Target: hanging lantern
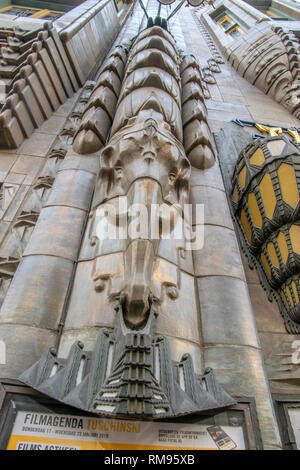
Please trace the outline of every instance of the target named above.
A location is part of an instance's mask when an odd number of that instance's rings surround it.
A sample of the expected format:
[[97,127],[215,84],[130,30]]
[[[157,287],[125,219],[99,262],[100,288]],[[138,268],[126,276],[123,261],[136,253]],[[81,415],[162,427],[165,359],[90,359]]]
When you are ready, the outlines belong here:
[[204,0],[187,0],[189,4],[190,5],[194,7],[197,7],[203,4],[204,2]]
[[235,217],[242,236],[243,246],[250,259],[257,267],[263,284],[266,289],[273,292],[285,321],[287,330],[292,333],[300,333],[300,151],[284,136],[259,138],[243,150],[236,165],[232,180],[232,203]]

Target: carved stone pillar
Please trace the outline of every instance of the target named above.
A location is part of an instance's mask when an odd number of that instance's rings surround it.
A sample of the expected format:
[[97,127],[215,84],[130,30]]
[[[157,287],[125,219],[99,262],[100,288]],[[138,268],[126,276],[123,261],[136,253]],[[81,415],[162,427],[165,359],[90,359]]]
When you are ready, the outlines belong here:
[[[17,378],[20,373],[32,364],[33,359],[37,360],[46,348],[55,344],[64,307],[73,273],[73,270],[81,240],[81,235],[88,213],[98,167],[97,157],[83,159],[72,151],[66,149],[70,140],[74,118],[73,113],[69,119],[70,128],[66,127],[58,137],[58,146],[51,151],[40,177],[16,222],[13,227],[11,236],[6,247],[19,252],[20,262],[1,307],[0,320],[1,337],[7,346],[7,363],[0,368],[0,376],[5,377]],[[79,99],[78,108],[80,108],[80,101],[85,99],[85,95],[90,93],[90,85],[88,82]],[[26,237],[24,233],[27,228],[31,233]],[[18,348],[14,348],[17,341]]]
[[[98,82],[116,94],[120,92],[109,141],[100,154],[100,167],[88,222],[81,248],[58,354],[56,350],[50,350],[34,365],[21,376],[21,380],[44,393],[79,408],[108,416],[165,417],[221,408],[233,404],[234,400],[218,385],[212,369],[203,370],[199,316],[195,286],[193,260],[188,238],[191,230],[190,221],[184,210],[189,198],[189,181],[191,166],[183,148],[182,109],[182,78],[180,74],[180,59],[173,37],[160,27],[151,27],[140,33],[131,46],[121,90],[119,86],[119,75],[116,62],[108,80],[105,76],[105,67]],[[196,130],[186,133],[190,141],[188,148],[191,152],[199,146],[197,153],[191,157],[198,167],[205,168],[214,165],[214,158],[199,75],[186,71],[185,84],[198,80],[198,93],[186,93],[183,115],[186,124],[194,122]],[[93,93],[73,144],[73,149],[82,153],[95,152],[102,147],[106,119],[109,115],[105,100],[108,95],[104,87],[97,98],[97,90]]]

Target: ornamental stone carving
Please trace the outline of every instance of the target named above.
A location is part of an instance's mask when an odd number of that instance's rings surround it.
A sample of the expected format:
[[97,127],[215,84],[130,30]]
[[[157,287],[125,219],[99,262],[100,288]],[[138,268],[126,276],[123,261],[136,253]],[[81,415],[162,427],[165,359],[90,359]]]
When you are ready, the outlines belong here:
[[[185,206],[189,200],[189,182],[191,164],[201,169],[214,165],[214,145],[206,118],[207,114],[199,66],[193,56],[185,57],[182,63],[172,36],[160,27],[155,26],[144,31],[137,37],[130,48],[126,65],[118,54],[125,51],[119,48],[108,58],[85,109],[82,120],[73,142],[73,151],[86,159],[100,150],[100,170],[97,177],[94,195],[82,244],[67,313],[62,343],[73,344],[64,360],[52,349],[22,375],[21,380],[48,395],[79,408],[103,415],[159,418],[221,408],[236,403],[217,383],[212,370],[206,370],[204,375],[195,373],[192,355],[181,352],[179,361],[173,361],[167,335],[174,335],[184,347],[193,337],[198,344],[197,311],[195,299],[192,253],[186,247],[191,228],[191,219],[185,213]],[[89,350],[83,346],[84,337],[91,342],[92,335],[95,341]],[[179,226],[186,228],[177,237],[173,236]],[[80,342],[72,342],[76,329]]]
[[262,32],[254,42],[245,36],[240,43],[236,44],[232,48],[228,48],[226,52],[229,61],[241,76],[283,105],[285,107],[298,118],[300,118],[300,78],[299,43],[293,33],[285,31],[280,27],[273,27]]

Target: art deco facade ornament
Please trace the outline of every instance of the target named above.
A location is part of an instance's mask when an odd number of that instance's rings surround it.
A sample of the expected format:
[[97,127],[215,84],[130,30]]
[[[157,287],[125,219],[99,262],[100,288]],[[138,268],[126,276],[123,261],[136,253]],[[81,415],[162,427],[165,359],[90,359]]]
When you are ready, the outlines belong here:
[[300,79],[299,42],[292,32],[285,31],[280,27],[271,27],[273,28],[262,32],[256,41],[248,40],[244,34],[239,43],[227,48],[226,53],[229,61],[241,76],[283,105],[293,114],[300,119]]
[[185,56],[181,63],[182,99],[183,128],[184,146],[189,160],[194,167],[204,169],[213,166],[215,160],[213,138],[207,122],[207,111],[205,103],[205,91],[203,87],[203,82],[205,82],[205,75],[203,78],[203,70],[201,70],[194,56]]
[[206,43],[212,54],[213,58],[217,64],[224,64],[224,60],[220,54],[218,49],[215,44],[212,38],[203,24],[199,16],[193,10],[192,14],[194,19],[197,24],[202,36]]
[[[96,3],[91,7],[82,6],[76,11],[66,15],[63,22],[59,22],[55,28],[49,21],[41,24],[41,20],[31,19],[21,20],[22,28],[18,28],[19,20],[15,21],[8,18],[15,18],[7,14],[7,21],[10,27],[0,27],[1,42],[0,49],[0,77],[5,84],[5,90],[1,89],[0,132],[0,148],[15,149],[57,111],[59,107],[72,97],[77,90],[84,85],[96,63],[101,63],[108,51],[120,28],[120,21],[115,3],[110,1]],[[77,39],[82,35],[89,40],[89,44],[85,50],[81,39]]]
[[[81,342],[74,343],[67,359],[57,357],[56,351],[50,350],[40,361],[21,375],[21,380],[40,391],[67,404],[103,415],[127,416],[151,418],[168,417],[222,408],[236,402],[217,384],[211,369],[203,375],[194,374],[193,360],[189,354],[184,354],[180,361],[172,361],[167,336],[156,332],[156,319],[160,317],[163,305],[171,319],[173,304],[183,295],[181,266],[191,260],[191,253],[186,250],[186,233],[179,239],[161,240],[165,217],[163,212],[159,212],[158,237],[150,229],[137,237],[103,237],[104,230],[109,224],[122,231],[124,219],[131,222],[134,216],[129,208],[136,204],[145,208],[150,219],[153,206],[163,206],[170,215],[169,236],[173,233],[178,222],[184,220],[184,207],[189,199],[189,180],[191,165],[203,169],[211,167],[215,161],[212,135],[207,123],[200,69],[193,56],[180,57],[172,35],[156,25],[141,32],[130,47],[128,55],[124,46],[115,49],[106,62],[88,102],[73,142],[73,152],[87,157],[102,149],[109,131],[109,140],[100,153],[100,169],[76,272],[67,315],[71,322],[83,322],[83,316],[102,318],[112,327],[110,331],[97,329],[97,342],[92,351],[85,350]],[[80,291],[81,298],[96,299],[91,311],[89,302],[77,318],[76,286],[82,279],[85,285]],[[171,255],[172,263],[167,262],[161,255],[164,246],[167,259]],[[116,218],[109,215],[113,207]],[[195,309],[190,316],[198,315]],[[113,321],[115,308],[117,313]]]
[[246,251],[259,270],[265,288],[273,292],[285,321],[286,328],[291,333],[300,333],[300,327],[300,177],[300,152],[286,137],[278,136],[260,138],[247,146],[241,153],[235,169],[232,181],[232,203],[236,219],[241,230]]
[[105,63],[95,87],[86,107],[80,125],[74,138],[73,148],[80,154],[84,154],[96,152],[105,145],[107,135],[112,123],[119,95],[124,74],[124,69],[127,59],[127,53],[125,48],[121,46],[117,46],[109,56]]
[[[37,128],[46,120],[50,118],[54,111],[69,98],[70,98],[80,86],[57,32],[51,25],[46,23],[44,29],[40,30],[23,32],[14,31],[13,35],[7,38],[9,47],[2,48],[2,66],[0,66],[0,76],[8,76],[11,80],[7,85],[9,90],[0,113],[0,148],[16,148]],[[20,53],[14,52],[15,48]],[[9,66],[12,62],[15,66]],[[12,61],[9,59],[12,54]]]
[[10,90],[13,79],[17,74],[22,63],[25,62],[28,56],[31,52],[31,43],[36,39],[38,34],[43,28],[41,27],[27,30],[18,26],[13,27],[0,27],[1,34],[0,65],[0,78],[5,82],[7,90]]
[[125,323],[125,312],[122,307],[125,297],[117,309],[116,328],[112,331],[100,330],[94,350],[87,352],[81,342],[74,343],[67,359],[57,358],[54,350],[49,350],[38,363],[24,373],[20,379],[41,392],[67,404],[102,416],[139,417],[156,419],[189,414],[196,412],[215,410],[229,406],[236,403],[217,383],[212,369],[207,369],[202,376],[195,374],[192,360],[189,354],[184,355],[179,363],[172,361],[167,338],[160,335],[155,335],[155,318],[158,314],[152,310],[150,299],[150,312],[145,326],[142,330],[129,329]]

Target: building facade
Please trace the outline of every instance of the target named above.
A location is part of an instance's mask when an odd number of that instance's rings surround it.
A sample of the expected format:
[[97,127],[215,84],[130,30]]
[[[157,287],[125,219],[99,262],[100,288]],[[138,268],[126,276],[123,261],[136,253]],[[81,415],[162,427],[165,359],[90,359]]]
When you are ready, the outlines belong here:
[[[147,4],[89,0],[79,4],[43,1],[2,3],[0,11],[1,56],[0,165],[1,188],[0,255],[1,298],[0,321],[0,447],[9,449],[54,445],[58,448],[105,448],[106,442],[118,449],[153,448],[198,448],[300,449],[300,107],[299,2],[225,0],[196,6],[192,0],[172,15],[177,3],[148,0]],[[70,430],[73,421],[88,437],[76,440]],[[46,423],[53,435],[42,436]],[[187,439],[194,432],[194,445]]]

